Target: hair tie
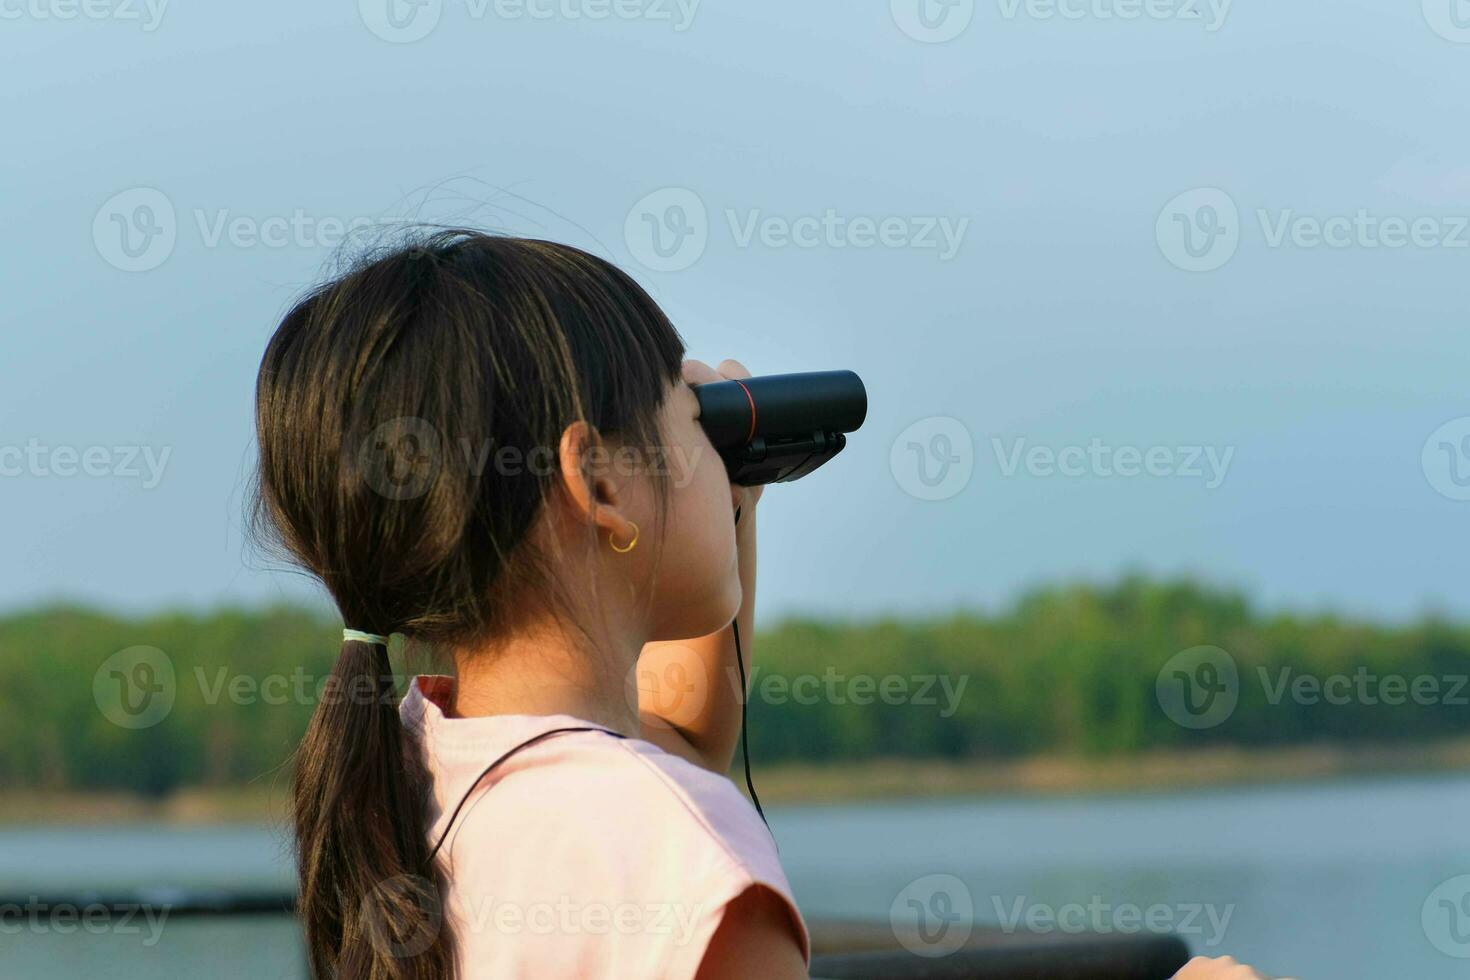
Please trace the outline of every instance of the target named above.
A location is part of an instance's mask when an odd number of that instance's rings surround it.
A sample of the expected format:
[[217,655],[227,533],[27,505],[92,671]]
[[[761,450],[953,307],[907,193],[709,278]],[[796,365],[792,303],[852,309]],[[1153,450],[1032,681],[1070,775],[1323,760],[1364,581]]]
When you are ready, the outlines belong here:
[[388,646],[389,639],[385,636],[348,628],[343,628],[343,641],[355,641]]

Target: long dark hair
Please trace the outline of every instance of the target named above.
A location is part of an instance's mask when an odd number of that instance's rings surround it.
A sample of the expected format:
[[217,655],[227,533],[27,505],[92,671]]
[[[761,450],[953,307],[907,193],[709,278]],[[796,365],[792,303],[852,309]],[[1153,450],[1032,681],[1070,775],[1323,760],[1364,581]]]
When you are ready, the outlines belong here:
[[[684,356],[683,340],[654,302],[628,275],[601,259],[571,246],[453,229],[428,232],[366,256],[346,273],[315,289],[288,312],[267,345],[257,380],[256,419],[259,453],[252,526],[256,539],[321,580],[351,628],[385,635],[396,632],[424,650],[479,643],[514,630],[519,617],[564,594],[526,537],[556,479],[555,452],[565,427],[579,419],[631,446],[659,446],[658,410]],[[442,917],[443,871],[427,866],[428,785],[418,747],[400,721],[387,647],[353,640],[345,642],[295,759],[294,804],[300,911],[314,975],[359,978],[439,978],[454,974],[454,942]],[[656,480],[661,528],[668,501],[664,481]]]

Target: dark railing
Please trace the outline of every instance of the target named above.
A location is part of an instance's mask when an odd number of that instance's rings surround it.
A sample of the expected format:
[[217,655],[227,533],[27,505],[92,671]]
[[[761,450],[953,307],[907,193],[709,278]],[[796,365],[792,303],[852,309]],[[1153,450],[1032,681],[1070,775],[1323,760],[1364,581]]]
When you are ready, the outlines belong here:
[[[809,920],[813,954],[810,975],[827,980],[1041,980],[1168,980],[1189,959],[1189,948],[1179,937],[1165,934],[1030,933],[977,928],[965,945],[943,956],[921,956],[903,949],[889,926],[865,921]],[[169,919],[212,917],[286,917],[294,914],[294,896],[280,891],[236,892],[163,889],[146,889],[128,893],[77,893],[0,898],[0,907],[39,905],[43,907],[94,908],[100,906],[118,917],[143,906],[166,911]]]
[[1167,980],[1189,959],[1189,947],[1177,936],[1152,933],[1126,934],[1005,932],[998,929],[976,929],[967,944],[944,956],[922,957],[900,947],[890,927],[881,924],[816,921],[809,923],[813,941],[812,977],[828,980],[918,980],[972,980]]

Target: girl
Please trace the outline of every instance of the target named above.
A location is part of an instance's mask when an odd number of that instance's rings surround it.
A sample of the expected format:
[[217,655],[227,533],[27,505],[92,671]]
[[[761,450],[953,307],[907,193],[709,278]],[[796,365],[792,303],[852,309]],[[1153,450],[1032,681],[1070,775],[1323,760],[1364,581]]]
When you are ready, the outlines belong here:
[[[310,294],[287,314],[268,344],[257,381],[256,531],[324,583],[347,623],[341,652],[297,757],[294,793],[299,902],[313,974],[341,978],[542,977],[802,977],[810,960],[808,935],[760,815],[725,777],[740,730],[745,678],[737,642],[753,628],[757,488],[734,487],[700,425],[692,384],[749,375],[737,362],[684,362],[681,337],[645,292],[611,264],[569,246],[448,230],[380,255]],[[454,676],[416,676],[399,702],[386,644],[392,633],[453,658]],[[1258,976],[1232,961],[1196,961],[1180,975],[1194,980]],[[638,695],[639,665],[661,684],[652,706]]]
[[[646,293],[611,264],[569,246],[451,230],[382,254],[310,294],[287,314],[268,344],[257,381],[257,530],[326,586],[348,626],[333,674],[298,753],[294,791],[299,903],[313,974],[324,977],[804,977],[810,940],[762,818],[726,777],[741,724],[743,675],[732,683],[736,640],[753,629],[757,488],[733,487],[700,425],[692,384],[749,374],[738,364],[685,362],[682,338]],[[386,640],[392,634],[452,657],[455,676],[417,676],[398,705]],[[654,706],[639,704],[636,667],[674,688]]]

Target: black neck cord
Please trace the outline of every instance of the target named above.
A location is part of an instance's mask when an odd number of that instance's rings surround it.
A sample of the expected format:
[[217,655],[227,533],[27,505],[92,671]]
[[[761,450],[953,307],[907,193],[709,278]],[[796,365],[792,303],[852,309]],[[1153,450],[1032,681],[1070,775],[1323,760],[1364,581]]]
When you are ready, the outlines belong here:
[[732,620],[731,627],[734,635],[737,663],[739,670],[741,685],[741,743],[745,781],[754,807],[769,830],[769,824],[764,813],[752,780],[748,748],[746,716],[747,689],[746,678],[740,646],[738,624]]
[[473,782],[462,797],[452,813],[441,836],[425,860],[425,867],[431,866],[435,857],[447,839],[456,819],[481,781],[511,756],[523,749],[556,735],[573,732],[601,732],[622,740],[627,737],[620,733],[604,728],[588,726],[575,726],[553,729],[539,734],[513,747],[485,768]]
[[[752,780],[748,748],[746,711],[748,696],[746,675],[740,643],[737,619],[730,621],[733,635],[741,685],[740,690],[741,720],[741,744],[745,782],[754,807],[769,831],[769,823],[762,808]],[[737,506],[734,516],[737,527],[742,507]]]

